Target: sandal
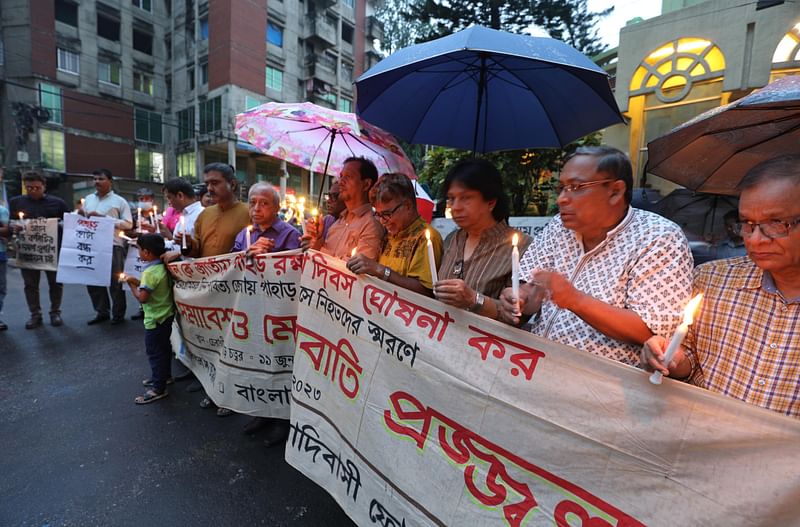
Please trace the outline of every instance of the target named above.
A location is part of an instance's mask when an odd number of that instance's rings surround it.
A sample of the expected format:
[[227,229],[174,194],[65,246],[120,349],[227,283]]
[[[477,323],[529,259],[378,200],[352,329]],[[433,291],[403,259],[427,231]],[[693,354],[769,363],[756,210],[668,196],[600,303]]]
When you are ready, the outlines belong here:
[[144,394],[135,398],[134,402],[138,405],[148,404],[163,398],[167,396],[168,392],[165,390],[159,393],[151,389],[149,389],[144,392]]
[[200,407],[206,409],[206,408],[210,408],[215,406],[213,402],[209,397],[206,397],[200,401]]
[[217,409],[216,415],[219,417],[224,417],[228,416],[233,415],[233,411],[227,408],[226,408],[221,407]]
[[[149,378],[147,379],[143,379],[141,384],[145,387],[153,387],[154,383],[153,379]],[[166,381],[166,385],[170,385],[174,384],[175,381],[174,381],[173,377],[169,377]]]

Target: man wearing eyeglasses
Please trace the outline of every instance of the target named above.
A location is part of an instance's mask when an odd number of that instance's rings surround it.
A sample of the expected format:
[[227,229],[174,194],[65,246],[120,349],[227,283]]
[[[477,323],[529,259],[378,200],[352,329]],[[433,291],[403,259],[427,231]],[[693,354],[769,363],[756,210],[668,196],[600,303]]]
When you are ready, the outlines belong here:
[[500,315],[502,320],[518,325],[532,315],[532,333],[598,355],[638,367],[641,344],[655,334],[671,334],[680,322],[681,310],[689,297],[691,286],[692,258],[685,235],[676,224],[658,215],[630,207],[633,181],[630,161],[622,151],[608,147],[583,147],[567,159],[560,173],[557,202],[560,212],[533,241],[521,260],[521,275],[528,283],[520,286],[519,307],[509,287],[501,295]]
[[749,171],[740,183],[739,221],[733,228],[744,240],[747,256],[709,262],[696,268],[693,286],[696,292],[704,293],[703,301],[682,347],[669,365],[662,364],[668,334],[660,334],[648,340],[642,351],[642,361],[648,367],[719,393],[793,417],[800,417],[800,393],[797,388],[800,371],[800,221],[800,155],[786,155],[764,162]]

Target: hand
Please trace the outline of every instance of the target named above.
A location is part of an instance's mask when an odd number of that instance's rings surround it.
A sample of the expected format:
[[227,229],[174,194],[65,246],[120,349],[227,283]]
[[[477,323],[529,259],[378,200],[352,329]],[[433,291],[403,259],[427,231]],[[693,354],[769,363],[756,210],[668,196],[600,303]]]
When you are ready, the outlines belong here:
[[156,229],[153,225],[146,221],[140,221],[140,228],[143,233],[154,233]]
[[[174,234],[173,242],[178,246],[182,246],[184,236],[183,232],[180,231]],[[191,249],[193,244],[193,240],[192,236],[187,234],[185,238],[186,238],[186,245],[187,249]]]
[[667,377],[670,373],[670,369],[675,370],[680,363],[684,361],[685,355],[683,346],[680,346],[673,357],[673,360],[667,365],[663,364],[664,354],[668,345],[668,341],[665,337],[658,335],[654,335],[645,342],[640,352],[640,362],[646,371],[651,371],[655,370],[659,371]]
[[569,280],[563,275],[557,272],[540,270],[533,273],[533,279],[536,285],[543,289],[549,296],[551,301],[561,308],[573,311],[580,302],[584,294],[575,288]]
[[274,248],[275,242],[271,238],[261,237],[256,240],[246,252],[247,256],[251,256],[270,252]]
[[96,211],[92,211],[84,214],[88,217],[103,217],[104,215]]
[[179,259],[181,256],[181,251],[168,251],[161,255],[161,260],[166,264]]
[[374,276],[382,276],[383,270],[383,266],[380,265],[375,261],[361,254],[357,254],[349,259],[346,265],[350,271],[356,274],[368,274]]
[[527,290],[522,286],[526,285],[521,283],[519,291],[519,299],[514,298],[513,291],[511,287],[506,288],[502,291],[497,305],[498,319],[506,323],[516,326],[520,324],[521,318],[521,314],[520,306],[524,306],[527,300],[528,295]]
[[320,238],[314,238],[309,234],[305,234],[300,237],[300,246],[303,251],[310,249],[319,250],[323,244],[323,240]]
[[140,284],[140,280],[132,276],[126,275],[124,279],[124,282],[128,284],[133,288],[138,287]]
[[24,230],[24,226],[21,222],[13,221],[14,222],[10,222],[8,226],[12,233],[16,234]]
[[159,230],[159,234],[166,239],[172,239],[173,235],[171,231],[166,227],[163,222],[159,222],[158,224]]
[[447,304],[464,309],[467,309],[475,303],[476,295],[476,291],[472,289],[461,279],[448,279],[446,280],[440,280],[434,284],[434,294],[435,298]]

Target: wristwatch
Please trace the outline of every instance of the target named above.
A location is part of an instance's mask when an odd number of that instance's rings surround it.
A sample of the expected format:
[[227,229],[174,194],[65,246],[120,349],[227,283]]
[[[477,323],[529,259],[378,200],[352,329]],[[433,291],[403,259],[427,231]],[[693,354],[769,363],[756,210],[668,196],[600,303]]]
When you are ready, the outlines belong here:
[[383,275],[383,279],[386,281],[388,281],[391,274],[391,268],[387,266],[384,266]]
[[485,301],[485,296],[480,293],[476,291],[475,302],[467,309],[471,312],[476,313],[480,312],[483,306]]

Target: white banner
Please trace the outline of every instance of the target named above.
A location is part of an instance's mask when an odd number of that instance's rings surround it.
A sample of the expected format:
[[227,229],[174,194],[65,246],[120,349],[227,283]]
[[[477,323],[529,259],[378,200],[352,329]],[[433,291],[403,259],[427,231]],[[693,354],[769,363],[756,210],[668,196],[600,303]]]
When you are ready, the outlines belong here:
[[57,278],[58,282],[69,284],[80,284],[100,286],[110,286],[114,234],[116,219],[103,217],[85,217],[72,213],[64,214],[63,239],[59,259]]
[[203,384],[207,394],[219,406],[254,416],[288,418],[289,413],[298,289],[303,256],[298,250],[256,256],[248,260],[243,253],[169,264],[176,281],[174,288],[178,327],[184,346],[173,345],[174,349],[180,349],[179,356]]
[[[543,228],[552,218],[551,216],[531,217],[510,217],[508,222],[511,227],[532,237],[536,237]],[[432,226],[439,232],[443,239],[451,232],[458,228],[452,219],[442,218],[433,218]]]
[[57,270],[58,264],[58,218],[37,218],[21,220],[25,228],[16,235],[16,258],[13,264],[19,268],[53,271]]
[[129,244],[123,271],[126,275],[139,279],[144,268],[147,263],[139,258],[139,250],[137,246]]
[[783,526],[800,524],[799,421],[669,379],[661,386],[652,385],[643,371],[533,336],[525,332],[415,294],[373,278],[355,278],[339,260],[309,252],[299,289],[290,438],[286,448],[286,460],[327,490],[359,526],[433,525],[598,527],[609,526]]

